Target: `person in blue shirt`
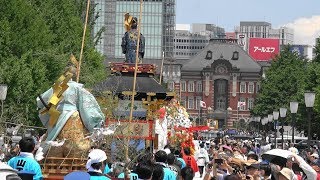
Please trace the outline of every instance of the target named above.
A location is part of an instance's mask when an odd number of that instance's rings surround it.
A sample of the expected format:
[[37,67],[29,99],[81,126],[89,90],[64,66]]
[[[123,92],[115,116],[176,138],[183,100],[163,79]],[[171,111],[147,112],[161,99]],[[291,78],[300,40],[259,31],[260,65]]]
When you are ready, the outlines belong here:
[[29,137],[24,137],[26,138],[22,138],[19,142],[20,152],[18,156],[12,158],[8,161],[8,165],[12,167],[12,168],[22,172],[27,172],[31,174],[34,174],[33,179],[36,180],[42,180],[43,174],[42,176],[41,168],[39,164],[34,158],[33,151],[34,153],[35,147],[35,143],[33,138]]
[[107,173],[111,172],[111,170],[108,164],[109,163],[106,163],[103,173],[104,174],[109,174]]
[[[139,163],[136,167],[136,172],[138,175],[138,177],[139,179],[148,180],[152,179],[153,174],[154,170],[152,166],[149,164],[143,163]],[[163,171],[161,166],[160,169],[161,167],[160,172],[161,174],[161,170],[163,175]],[[156,175],[157,175],[156,171],[155,174]]]
[[99,149],[94,149],[88,154],[89,159],[86,165],[86,167],[90,176],[90,180],[109,180],[111,179],[107,177],[102,173],[102,169],[104,169],[105,164],[104,162],[107,158],[106,153],[103,151]]
[[155,153],[155,158],[156,164],[158,164],[162,166],[163,168],[164,175],[163,180],[174,180],[176,179],[176,175],[173,171],[169,169],[166,163],[167,163],[167,155],[165,151],[161,150],[160,150]]
[[[130,180],[138,180],[139,178],[138,179],[138,174],[131,172],[130,173]],[[124,179],[125,177],[125,173],[123,172],[119,174],[118,177],[119,178]]]
[[180,168],[182,169],[182,168],[186,167],[186,164],[183,158],[182,159],[181,149],[177,148],[179,149],[176,149],[174,152],[175,157],[176,155],[177,161],[179,161],[181,164]]

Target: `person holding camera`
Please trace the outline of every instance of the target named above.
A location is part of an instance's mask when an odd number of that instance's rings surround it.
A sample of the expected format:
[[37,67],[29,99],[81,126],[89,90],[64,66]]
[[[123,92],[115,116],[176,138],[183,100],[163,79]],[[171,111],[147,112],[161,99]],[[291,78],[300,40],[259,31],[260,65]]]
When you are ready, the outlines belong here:
[[209,180],[213,179],[222,180],[228,175],[229,175],[233,172],[233,168],[228,164],[227,160],[223,159],[219,158],[221,159],[215,159],[210,163],[206,166],[206,173],[204,177],[204,180]]
[[[203,179],[204,180],[217,180],[220,178],[217,178],[218,175],[217,170],[217,166],[214,162],[213,160],[212,162],[208,163],[205,168],[205,175]],[[220,179],[223,179],[223,175],[222,177]]]

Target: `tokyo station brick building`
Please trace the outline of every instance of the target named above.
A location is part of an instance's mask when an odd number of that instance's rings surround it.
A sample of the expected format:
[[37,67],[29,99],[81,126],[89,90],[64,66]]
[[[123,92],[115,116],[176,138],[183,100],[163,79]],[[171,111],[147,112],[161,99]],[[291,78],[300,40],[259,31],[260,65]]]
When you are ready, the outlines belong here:
[[[174,90],[180,99],[181,104],[185,106],[190,116],[195,120],[202,116],[201,121],[196,121],[202,124],[207,119],[211,119],[218,120],[219,124],[219,128],[228,127],[233,127],[235,122],[246,121],[250,118],[250,110],[254,105],[255,98],[260,88],[260,81],[262,74],[262,69],[260,65],[249,56],[247,52],[242,49],[238,44],[236,39],[211,39],[206,47],[200,52],[189,60],[170,62],[165,63],[163,74],[163,81],[168,83],[168,88]],[[200,101],[204,101],[207,108],[203,108],[200,112]],[[244,105],[238,108],[238,103]]]

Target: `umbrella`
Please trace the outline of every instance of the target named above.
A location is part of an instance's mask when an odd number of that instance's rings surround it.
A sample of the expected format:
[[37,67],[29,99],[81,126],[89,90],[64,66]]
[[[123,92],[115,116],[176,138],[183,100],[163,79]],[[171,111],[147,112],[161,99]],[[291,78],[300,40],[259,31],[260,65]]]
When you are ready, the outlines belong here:
[[277,164],[281,166],[284,166],[286,164],[287,160],[287,158],[294,155],[293,153],[287,150],[279,149],[273,149],[268,151],[263,154],[262,155],[262,159],[265,160],[269,161],[270,163]]
[[229,151],[233,152],[232,148],[230,146],[224,145],[221,147],[224,149],[230,150]]
[[72,172],[68,174],[64,177],[64,180],[76,180],[74,179],[81,180],[88,180],[90,179],[90,175],[86,172],[79,171],[75,171],[73,172]]

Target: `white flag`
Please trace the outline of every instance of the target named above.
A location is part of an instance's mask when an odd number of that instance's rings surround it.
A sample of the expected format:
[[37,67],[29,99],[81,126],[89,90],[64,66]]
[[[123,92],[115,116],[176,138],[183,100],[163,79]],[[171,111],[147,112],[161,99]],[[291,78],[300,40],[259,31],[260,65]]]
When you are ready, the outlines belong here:
[[238,107],[242,107],[246,105],[246,103],[244,102],[239,101],[238,103]]
[[200,100],[200,107],[202,108],[206,108],[206,103],[205,102]]

